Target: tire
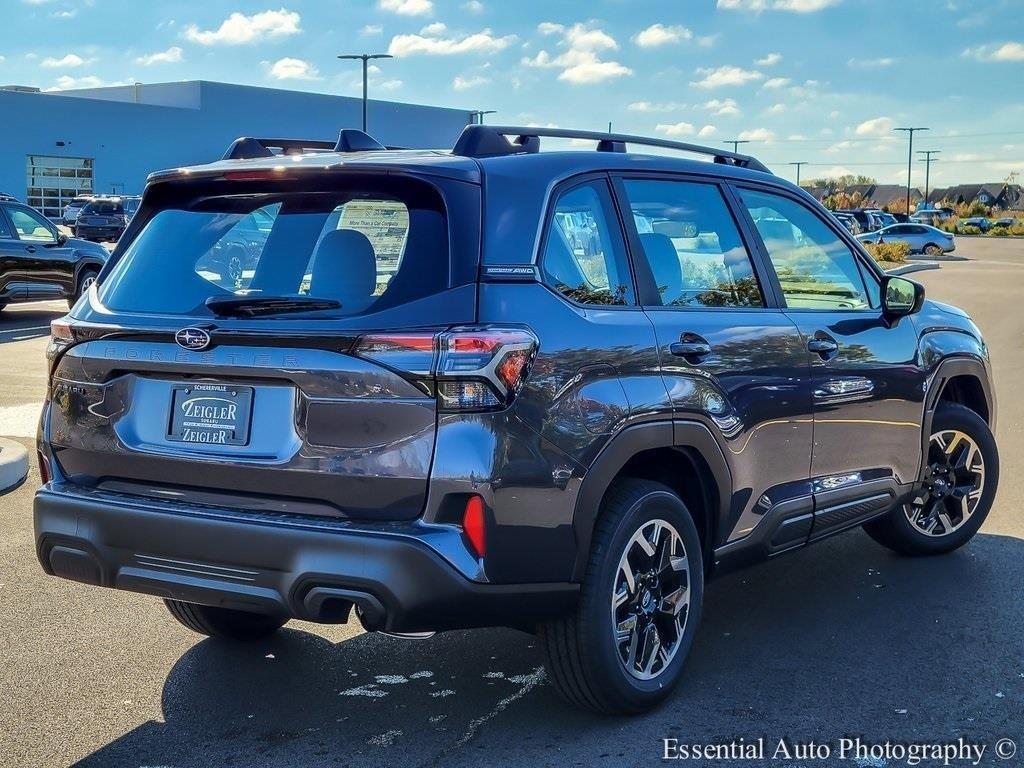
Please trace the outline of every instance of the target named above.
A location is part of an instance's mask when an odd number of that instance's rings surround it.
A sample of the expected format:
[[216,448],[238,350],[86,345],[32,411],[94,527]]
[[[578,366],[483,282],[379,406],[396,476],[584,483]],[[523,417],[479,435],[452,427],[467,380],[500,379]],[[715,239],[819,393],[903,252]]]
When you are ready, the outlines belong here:
[[85,293],[91,285],[96,279],[99,271],[94,268],[87,268],[82,270],[77,280],[75,291],[72,297],[68,299],[69,308],[73,308],[76,303],[83,293]]
[[942,249],[934,243],[926,244],[923,250],[925,254],[932,256],[936,256],[942,254]]
[[[553,686],[566,701],[582,708],[606,714],[633,714],[646,711],[664,700],[678,683],[698,625],[703,598],[704,576],[700,539],[694,522],[682,500],[668,487],[652,481],[629,479],[615,482],[606,495],[596,527],[577,608],[572,614],[540,625],[538,635]],[[628,596],[630,591],[619,561],[629,552],[641,556],[635,561],[643,568],[657,569],[653,559],[648,562],[635,537],[641,536],[659,543],[654,556],[667,563],[665,541],[671,542],[677,557],[658,572],[665,577],[648,591],[634,575],[635,591],[616,608],[612,606],[616,594]],[[673,649],[667,661],[658,656],[651,666],[652,677],[642,680],[639,665],[656,654],[644,652],[639,637],[650,637],[640,627],[660,626],[659,635],[669,640]],[[636,641],[618,642],[614,628],[623,617],[634,617]],[[635,674],[628,671],[631,649],[636,649]],[[679,554],[684,555],[685,575],[678,567]],[[676,624],[672,614],[684,616]]]
[[200,634],[239,641],[248,641],[255,640],[268,636],[284,625],[288,620],[280,617],[190,603],[165,598],[164,603],[173,617],[183,625]]
[[[933,420],[929,454],[929,467],[934,464],[933,459],[949,452],[953,460],[965,459],[970,466],[965,470],[956,470],[957,480],[952,480],[948,473],[935,475],[925,470],[922,481],[932,483],[934,477],[954,490],[942,494],[938,504],[930,509],[924,506],[935,501],[935,494],[922,491],[918,497],[926,499],[924,503],[901,505],[886,515],[864,525],[865,531],[878,543],[901,554],[912,556],[923,556],[943,554],[953,551],[964,545],[976,534],[989,513],[997,490],[999,475],[999,460],[997,446],[988,424],[975,412],[961,405],[949,403],[940,405]],[[972,509],[970,495],[966,502],[969,514],[965,516],[962,488],[966,488],[971,479],[976,483],[979,473],[970,469],[981,470],[981,491]],[[961,438],[950,437],[950,433],[960,433],[975,445],[976,453],[972,459],[971,444]],[[931,534],[925,531],[929,524],[933,525]],[[946,443],[945,450],[940,446],[941,441]]]

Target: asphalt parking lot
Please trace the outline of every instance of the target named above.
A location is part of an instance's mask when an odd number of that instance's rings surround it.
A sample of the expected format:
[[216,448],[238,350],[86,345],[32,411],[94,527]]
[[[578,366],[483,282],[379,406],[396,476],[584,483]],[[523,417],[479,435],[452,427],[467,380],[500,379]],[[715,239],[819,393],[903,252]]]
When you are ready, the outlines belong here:
[[[966,307],[985,332],[992,349],[999,401],[1000,493],[987,523],[971,545],[947,557],[915,561],[891,555],[858,531],[782,559],[710,582],[703,621],[682,686],[664,707],[636,719],[596,718],[563,705],[545,679],[540,655],[531,636],[510,630],[447,633],[419,642],[365,634],[355,626],[325,627],[298,622],[270,640],[238,648],[188,633],[152,598],[88,587],[45,577],[34,559],[30,506],[38,472],[0,502],[0,766],[191,766],[652,765],[661,761],[663,736],[698,743],[767,739],[770,753],[779,739],[832,743],[851,735],[872,743],[968,741],[988,745],[981,764],[1008,764],[992,754],[996,740],[1009,737],[1024,749],[1024,526],[1017,501],[1024,489],[1023,406],[1017,388],[1024,373],[1023,242],[963,238],[957,251],[969,259],[917,274],[930,296]],[[29,445],[46,380],[42,356],[50,321],[66,310],[63,304],[14,306],[0,316],[0,433]],[[838,761],[780,760],[775,765],[898,765],[884,760]]]

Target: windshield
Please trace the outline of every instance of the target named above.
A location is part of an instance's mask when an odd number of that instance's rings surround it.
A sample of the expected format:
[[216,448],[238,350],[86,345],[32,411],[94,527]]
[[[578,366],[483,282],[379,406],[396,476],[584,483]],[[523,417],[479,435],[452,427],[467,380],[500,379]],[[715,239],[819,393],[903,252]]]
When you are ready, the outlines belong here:
[[233,298],[283,307],[282,299],[291,298],[288,317],[313,311],[323,316],[350,316],[379,311],[444,290],[449,284],[447,224],[437,192],[396,180],[376,185],[387,189],[313,193],[242,194],[200,198],[188,205],[161,210],[153,214],[100,288],[99,299],[112,311],[213,316],[217,307],[238,305]]
[[119,202],[92,202],[84,206],[83,213],[99,215],[113,215],[123,213],[123,205]]

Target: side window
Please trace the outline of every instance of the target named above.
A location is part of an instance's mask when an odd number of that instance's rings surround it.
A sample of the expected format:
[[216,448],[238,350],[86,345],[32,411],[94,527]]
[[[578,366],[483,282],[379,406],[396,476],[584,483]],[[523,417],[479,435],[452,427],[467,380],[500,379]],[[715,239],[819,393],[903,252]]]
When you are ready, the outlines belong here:
[[665,180],[626,180],[624,184],[643,250],[654,277],[664,307],[763,307],[764,301],[749,254],[744,246],[737,226],[718,188],[710,184]]
[[739,189],[741,197],[755,223],[777,275],[788,307],[798,309],[837,310],[858,310],[871,308],[872,304],[856,256],[819,215],[803,205],[788,198],[765,192]]
[[9,209],[3,207],[0,211],[0,238],[11,239],[13,236],[7,223],[4,213],[6,210],[9,214]]
[[578,303],[594,305],[625,305],[633,303],[633,290],[620,227],[612,210],[610,193],[606,181],[594,181],[568,190],[559,197],[549,224],[541,266],[545,281],[565,296]]
[[19,238],[23,241],[33,242],[54,243],[56,239],[48,222],[40,214],[21,208],[8,208],[7,210]]

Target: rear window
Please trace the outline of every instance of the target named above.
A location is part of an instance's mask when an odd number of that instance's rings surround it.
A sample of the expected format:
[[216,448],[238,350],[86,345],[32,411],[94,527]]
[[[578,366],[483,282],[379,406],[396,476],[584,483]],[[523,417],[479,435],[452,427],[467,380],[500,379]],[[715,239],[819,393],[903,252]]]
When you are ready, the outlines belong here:
[[124,212],[123,206],[121,202],[101,201],[103,202],[93,202],[89,203],[83,208],[82,212],[87,214],[102,215],[113,215],[120,214]]
[[152,215],[102,285],[98,297],[112,311],[209,316],[216,314],[208,305],[233,298],[295,298],[301,300],[321,299],[335,306],[288,312],[287,317],[308,315],[348,317],[380,311],[439,292],[449,286],[448,229],[440,196],[425,184],[398,180],[372,183],[365,189],[302,193],[233,194],[198,198],[189,204],[166,208]]

